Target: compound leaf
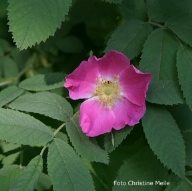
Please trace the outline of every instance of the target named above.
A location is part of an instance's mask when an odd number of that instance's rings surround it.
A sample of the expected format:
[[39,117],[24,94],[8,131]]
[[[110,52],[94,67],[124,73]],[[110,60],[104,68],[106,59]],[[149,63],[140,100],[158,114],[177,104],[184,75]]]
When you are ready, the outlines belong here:
[[177,53],[177,64],[178,72],[179,82],[181,86],[181,88],[183,92],[183,94],[186,100],[186,102],[189,106],[192,111],[192,101],[191,97],[192,93],[192,85],[191,87],[192,81],[191,75],[192,67],[192,49],[190,48],[179,48],[178,52]]
[[176,53],[178,48],[178,44],[176,40],[166,31],[162,29],[157,29],[152,33],[150,34],[144,45],[143,52],[142,56],[141,57],[140,67],[143,72],[147,72],[152,73],[153,77],[153,80],[176,80],[177,78],[177,73],[175,65],[176,65]]
[[38,157],[33,158],[25,169],[21,172],[11,188],[10,191],[33,191],[36,184],[37,183],[43,168],[43,161],[41,156],[36,156]]
[[172,105],[177,104],[185,102],[184,101],[182,97],[182,95],[178,85],[175,81],[168,80],[166,81],[155,81],[150,84],[149,89],[148,91],[146,100],[152,103],[162,104],[167,105]]
[[178,127],[170,113],[165,109],[152,106],[148,106],[147,111],[144,116],[142,122],[145,135],[151,148],[163,164],[173,171],[176,174],[180,177],[183,177],[185,173],[185,147],[183,138]]
[[176,16],[178,17],[191,12],[192,7],[191,0],[185,0],[185,2],[178,0],[147,0],[148,15],[150,20],[158,22],[165,22],[169,19],[174,16]]
[[42,114],[46,116],[48,116],[54,119],[56,119],[62,121],[68,121],[73,112],[71,105],[63,98],[60,96],[56,94],[48,92],[38,92],[40,93],[28,94],[21,96],[14,101],[8,106],[14,109],[24,111],[37,113]]
[[118,27],[113,33],[107,44],[107,46],[105,50],[105,52],[107,52],[111,50],[117,50],[125,54],[131,59],[132,59],[140,54],[141,51],[144,43],[147,37],[152,30],[151,26],[148,24],[143,23],[142,21],[136,20],[130,20],[125,24],[121,26]]
[[44,144],[46,143],[52,139],[52,133],[50,129],[45,125],[41,122],[33,117],[27,114],[22,113],[8,109],[3,109],[2,107],[0,110],[0,139],[3,140],[14,143],[22,144],[27,145],[35,145]]
[[78,157],[74,151],[68,144],[64,142],[59,139],[54,139],[54,141],[49,145],[48,160],[47,158],[48,166],[48,173],[52,181],[53,185],[54,191],[64,191],[62,190],[71,191],[86,191],[84,190],[95,191],[91,175],[82,160]]
[[4,106],[5,105],[21,95],[21,94],[25,91],[15,86],[10,86],[10,87],[3,89],[0,93],[0,107]]
[[166,26],[172,30],[179,38],[191,46],[192,46],[192,40],[191,36],[192,30],[192,21],[191,23],[192,17],[192,13],[190,14],[186,14],[182,16],[172,18],[167,21]]
[[102,149],[97,145],[91,142],[88,137],[84,134],[83,134],[80,126],[79,125],[79,119],[77,115],[74,115],[71,119],[71,121],[66,124],[66,128],[69,138],[71,142],[78,154],[82,156],[84,158],[88,159],[89,161],[93,161],[97,162],[106,163],[106,165],[109,161],[108,155],[106,151]]
[[25,90],[34,91],[43,91],[50,90],[58,88],[63,87],[64,81],[64,74],[60,73],[49,73],[47,74],[38,74],[21,82],[19,85],[19,87],[25,89]]
[[[158,159],[157,161],[157,159],[149,148],[144,148],[141,150],[133,155],[128,157],[120,168],[118,172],[118,176],[115,179],[113,183],[113,187],[112,191],[120,191],[118,190],[127,191],[140,191],[142,185],[142,191],[159,191],[161,187],[157,183],[156,185],[156,181],[160,182],[165,180],[167,175],[167,169],[163,167],[163,166]],[[134,186],[134,183],[138,183],[136,182],[141,182],[141,184]],[[147,182],[151,184],[143,184]],[[122,183],[123,185],[120,184]]]

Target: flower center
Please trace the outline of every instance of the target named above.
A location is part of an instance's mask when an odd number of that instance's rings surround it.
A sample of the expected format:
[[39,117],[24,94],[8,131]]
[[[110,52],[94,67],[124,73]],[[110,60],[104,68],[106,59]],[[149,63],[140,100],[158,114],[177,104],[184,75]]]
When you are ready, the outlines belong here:
[[96,96],[98,96],[99,100],[100,103],[105,107],[111,108],[113,107],[115,102],[120,98],[120,88],[117,75],[115,76],[113,80],[101,79],[95,79],[97,80],[96,87],[95,91],[92,93]]
[[113,87],[109,87],[111,86],[107,87],[106,85],[104,92],[107,96],[111,95],[113,92]]

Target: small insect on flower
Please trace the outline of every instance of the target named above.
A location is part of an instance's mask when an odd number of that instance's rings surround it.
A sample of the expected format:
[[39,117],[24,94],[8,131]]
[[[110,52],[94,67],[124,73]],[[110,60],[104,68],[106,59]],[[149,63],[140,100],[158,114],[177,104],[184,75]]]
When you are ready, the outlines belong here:
[[70,74],[66,77],[66,81],[64,85],[69,91],[70,98],[74,100],[81,99],[87,99],[80,105],[80,117],[79,122],[83,132],[88,136],[93,137],[109,132],[113,129],[119,130],[125,127],[126,124],[133,126],[138,123],[143,116],[146,110],[146,106],[145,102],[148,86],[152,78],[151,74],[143,73],[130,64],[129,59],[123,54],[114,50],[107,53],[101,58],[99,58],[92,56],[86,61],[82,61],[78,67]]

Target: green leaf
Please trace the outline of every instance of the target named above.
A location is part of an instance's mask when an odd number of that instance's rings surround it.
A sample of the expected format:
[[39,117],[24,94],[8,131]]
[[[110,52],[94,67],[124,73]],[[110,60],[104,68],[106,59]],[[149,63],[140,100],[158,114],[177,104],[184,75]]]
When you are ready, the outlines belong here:
[[[0,41],[1,47],[4,53],[7,52],[9,52],[12,48],[10,42],[2,38],[0,38]],[[8,2],[4,3],[6,2],[2,2],[7,0],[2,0],[4,1],[1,1],[1,3],[5,4]],[[1,4],[0,6],[1,8]]]
[[4,79],[3,72],[3,61],[2,63],[0,58],[0,79],[1,81],[3,77]]
[[59,139],[54,139],[54,141],[49,145],[48,160],[47,158],[48,166],[48,174],[52,180],[53,186],[54,191],[64,191],[62,190],[71,191],[86,191],[84,190],[90,191],[94,190],[94,186],[93,183],[92,178],[88,170],[85,166],[85,165],[82,161],[76,154],[72,148],[66,143],[62,141]]
[[19,166],[15,165],[10,165],[5,167],[4,167],[0,169],[0,181],[1,187],[0,187],[2,191],[10,191],[10,189],[13,183],[14,183],[21,171],[21,168]]
[[25,169],[21,172],[11,188],[10,191],[33,191],[37,182],[38,182],[39,177],[42,172],[43,166],[43,160],[41,156],[36,156],[38,157],[33,158]]
[[150,20],[160,22],[164,22],[168,20],[170,18],[174,16],[181,16],[184,14],[191,12],[192,6],[191,0],[185,0],[184,2],[180,0],[147,0],[148,15]]
[[182,133],[185,144],[186,150],[186,164],[192,167],[192,152],[191,148],[192,142],[192,131],[187,131]]
[[14,41],[16,42],[17,47],[21,49],[25,49],[31,46],[46,40],[49,36],[54,34],[57,28],[60,28],[61,22],[65,20],[65,15],[67,15],[70,7],[72,3],[72,0],[58,0],[54,1],[50,0],[43,1],[35,0],[17,0],[17,2],[14,0],[9,0],[8,15],[10,30],[12,32]]
[[192,112],[189,107],[188,105],[184,104],[178,104],[180,105],[176,105],[170,108],[171,113],[174,118],[179,126],[179,128],[182,130],[180,131],[185,131],[191,129],[192,131]]
[[7,109],[2,109],[1,107],[0,112],[0,138],[1,140],[5,140],[12,143],[15,143],[27,145],[35,145],[44,144],[51,140],[52,138],[52,133],[50,129],[45,125],[41,122],[29,115],[15,111]]
[[20,152],[15,152],[17,153],[14,153],[4,157],[3,158],[1,162],[2,162],[3,166],[5,166],[13,164],[16,160],[16,158],[17,160],[20,155]]
[[15,86],[11,86],[11,87],[6,88],[1,91],[0,94],[0,107],[4,106],[5,105],[21,95],[22,93],[23,95],[24,90],[21,89]]
[[110,40],[108,41],[107,46],[105,50],[105,52],[107,52],[114,49],[124,53],[125,54],[131,59],[132,59],[140,54],[141,51],[144,43],[147,37],[152,30],[151,26],[148,24],[143,23],[142,21],[136,20],[130,20],[125,24],[121,26],[120,26],[115,30],[111,36]]
[[26,90],[33,91],[44,91],[58,88],[63,87],[64,83],[64,79],[65,75],[62,73],[49,73],[47,74],[39,74],[25,80],[20,83],[19,86],[20,87]]
[[147,108],[147,111],[144,116],[142,122],[145,135],[151,148],[163,164],[173,171],[176,174],[180,177],[183,177],[185,173],[185,147],[183,139],[178,127],[170,113],[166,110],[165,109],[152,106],[149,105]]
[[0,57],[2,57],[4,53],[2,47],[0,47]]
[[21,149],[19,144],[8,143],[3,141],[1,141],[1,145],[2,153],[6,156],[1,155],[4,156],[0,159],[2,164],[4,165],[2,166],[10,165],[14,163],[19,156],[20,155],[20,151]]
[[178,85],[175,81],[168,80],[166,81],[155,81],[150,84],[149,89],[148,91],[146,100],[152,103],[162,104],[166,105],[170,105],[182,103],[184,102],[180,89]]
[[186,176],[187,176],[191,177],[192,175],[192,171],[191,170],[187,170],[186,172]]
[[176,176],[175,180],[171,181],[170,180],[170,185],[166,187],[167,188],[163,191],[191,191],[192,189],[192,185],[191,183],[187,178],[183,179],[178,179]]
[[71,106],[65,99],[58,95],[53,93],[47,92],[41,92],[37,93],[31,94],[26,94],[18,98],[8,106],[12,108],[18,110],[30,112],[42,114],[49,117],[62,121],[68,121],[72,115],[73,114],[73,110]]
[[[118,172],[118,176],[115,179],[113,183],[113,187],[112,191],[120,191],[118,190],[125,191],[159,191],[161,187],[161,186],[156,185],[156,181],[163,181],[166,179],[167,173],[167,169],[165,169],[161,163],[156,158],[153,153],[149,149],[145,148],[133,155],[128,157],[127,159],[121,167]],[[141,184],[136,186],[132,185],[132,184],[137,182],[141,182]],[[145,181],[151,183],[147,185],[147,184],[144,185]],[[125,185],[121,185],[121,183],[123,184]]]
[[7,11],[6,10],[8,5],[7,0],[1,0],[0,3],[0,19],[5,18],[7,13]]
[[191,23],[192,17],[192,13],[190,14],[186,14],[182,16],[176,17],[173,18],[168,20],[166,24],[166,26],[170,29],[182,40],[186,43],[190,45],[191,47],[192,45],[192,40],[191,36],[192,30],[192,21]]
[[97,162],[106,163],[106,165],[109,161],[108,155],[106,151],[102,149],[97,145],[91,142],[88,137],[84,134],[83,135],[82,130],[80,126],[79,125],[79,117],[76,115],[74,115],[71,119],[71,121],[66,124],[66,130],[70,139],[71,142],[78,154],[82,156],[84,158],[88,159],[89,161],[93,161]]
[[103,0],[110,3],[113,3],[118,4],[122,2],[124,0]]
[[192,93],[192,85],[191,87],[192,81],[191,75],[192,67],[192,49],[190,48],[179,48],[178,52],[177,53],[177,64],[178,72],[179,82],[181,86],[181,88],[183,92],[183,94],[186,100],[186,102],[189,106],[192,111],[192,101],[191,97]]
[[6,78],[12,77],[16,77],[18,74],[18,69],[16,64],[11,58],[6,56],[2,56],[1,58],[0,56],[0,69],[1,77]]
[[12,150],[17,150],[18,148],[20,152],[21,149],[19,144],[10,143],[4,142],[6,141],[1,141],[0,146],[1,144],[1,148],[3,152],[4,153],[8,152]]
[[176,53],[178,48],[178,44],[174,37],[167,32],[163,29],[157,29],[152,33],[150,34],[144,45],[142,57],[141,55],[140,69],[144,72],[148,72],[153,74],[153,80],[176,80],[177,78],[176,63]]
[[43,173],[42,172],[39,178],[38,182],[36,186],[36,190],[40,191],[49,190],[52,185],[51,181],[49,176]]
[[[56,138],[60,139],[65,142],[68,143],[69,141],[67,134],[64,133],[60,131],[60,132],[57,133],[55,137]],[[55,132],[55,130],[53,127],[52,131]]]
[[56,47],[60,50],[66,53],[78,53],[82,51],[83,49],[83,45],[82,41],[78,38],[74,36],[70,35],[72,36],[68,36],[63,39],[58,39],[55,43]]
[[105,135],[104,144],[105,149],[109,152],[111,152],[117,148],[123,141],[131,132],[134,129],[131,127],[126,126],[125,128],[117,131],[112,131],[112,132]]
[[0,61],[3,65],[3,73],[5,78],[14,77],[16,77],[18,74],[18,69],[17,65],[15,61],[8,57],[2,57],[0,60]]
[[137,1],[133,0],[124,0],[119,7],[120,12],[122,15],[126,20],[135,19],[139,19],[145,21],[145,20],[147,16],[147,11],[146,4],[144,0],[135,0]]

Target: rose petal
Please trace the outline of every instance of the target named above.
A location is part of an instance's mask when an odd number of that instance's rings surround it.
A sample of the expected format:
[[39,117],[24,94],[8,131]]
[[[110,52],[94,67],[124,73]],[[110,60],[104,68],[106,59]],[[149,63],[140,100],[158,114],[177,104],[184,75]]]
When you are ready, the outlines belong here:
[[82,131],[88,136],[92,137],[100,135],[111,131],[115,120],[113,113],[110,109],[105,108],[94,98],[90,99],[89,99],[82,103],[80,107],[80,126],[82,127]]
[[141,106],[145,104],[146,93],[148,89],[148,86],[152,78],[152,75],[147,73],[143,73],[136,69],[134,66],[131,65],[124,70],[123,70],[119,77],[119,81],[123,94],[124,98],[125,97],[131,102],[139,106]]
[[120,100],[115,104],[113,110],[112,108],[115,118],[115,122],[113,126],[114,129],[118,130],[124,128],[127,124],[131,126],[133,126],[138,123],[139,123],[139,121],[143,116],[146,110],[146,108],[145,103],[143,106],[139,106],[132,103],[128,100],[125,98],[123,98]]
[[113,79],[115,75],[117,75],[123,70],[130,65],[130,62],[128,58],[123,54],[114,50],[111,51],[105,54],[102,58],[98,58],[94,56],[91,56],[88,61],[96,65],[98,65],[99,72],[101,77],[107,78],[109,79]]
[[92,92],[94,91],[96,83],[96,79],[98,76],[98,70],[97,65],[91,63],[86,61],[83,61],[73,72],[66,77],[66,81],[64,85],[64,87],[68,88],[70,98],[76,100],[76,99],[89,98],[92,96]]

